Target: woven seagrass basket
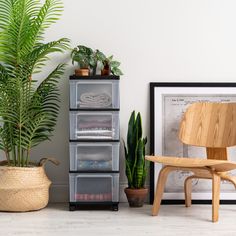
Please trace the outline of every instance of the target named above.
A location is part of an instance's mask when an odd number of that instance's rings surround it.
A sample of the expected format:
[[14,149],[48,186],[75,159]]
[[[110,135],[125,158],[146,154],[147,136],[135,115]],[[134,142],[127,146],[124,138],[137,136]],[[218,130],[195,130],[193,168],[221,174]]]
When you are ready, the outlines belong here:
[[0,211],[5,211],[22,212],[38,210],[43,208],[47,206],[49,198],[49,189],[51,182],[46,175],[44,165],[48,159],[49,160],[56,164],[60,164],[54,159],[50,158],[45,158],[40,161],[39,166],[27,167],[16,167],[0,166]]

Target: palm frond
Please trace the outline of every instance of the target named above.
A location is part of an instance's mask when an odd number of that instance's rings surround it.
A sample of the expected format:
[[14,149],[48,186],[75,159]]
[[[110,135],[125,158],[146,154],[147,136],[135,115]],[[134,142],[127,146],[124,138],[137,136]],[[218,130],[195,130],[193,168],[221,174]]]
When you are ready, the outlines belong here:
[[[54,130],[56,123],[57,117],[59,113],[59,100],[58,83],[61,76],[64,74],[65,64],[61,64],[54,69],[43,82],[39,85],[34,94],[31,101],[31,111],[33,111],[33,115],[30,117],[30,121],[26,129],[30,134],[30,138],[28,148],[30,148],[37,145],[41,142],[48,139]],[[37,104],[37,106],[34,105]]]
[[61,14],[63,8],[60,0],[46,0],[42,7],[39,0],[0,0],[0,33],[0,61],[4,62],[9,65],[14,66],[18,65],[25,61],[25,59],[27,56],[41,40],[46,28],[47,28],[58,19]]
[[48,55],[52,53],[58,52],[62,52],[69,48],[69,42],[71,41],[66,38],[61,38],[61,39],[44,44],[39,45],[32,50],[27,56],[25,60],[25,66],[29,69],[31,69],[31,73],[37,73],[41,72],[41,68],[46,65],[45,64],[48,59]]
[[0,31],[2,31],[2,30],[7,28],[9,25],[11,18],[12,7],[14,2],[11,0],[0,0],[0,7],[1,11],[0,18]]
[[59,18],[62,12],[63,8],[62,2],[59,0],[46,0],[43,6],[42,6],[32,25],[29,33],[30,37],[31,46],[32,46],[38,43],[43,39],[43,35],[45,31],[45,29],[49,27],[52,24],[56,22]]
[[37,145],[41,142],[49,139],[55,128],[59,111],[59,97],[58,82],[64,71],[65,65],[59,65],[37,86],[38,82],[32,78],[32,74],[40,71],[47,61],[51,53],[62,52],[68,48],[69,40],[64,38],[47,43],[42,43],[43,35],[46,29],[59,18],[62,10],[62,4],[60,0],[45,0],[43,6],[40,0],[0,0],[0,149],[4,151],[9,164],[20,166],[27,166],[29,162],[31,148]]

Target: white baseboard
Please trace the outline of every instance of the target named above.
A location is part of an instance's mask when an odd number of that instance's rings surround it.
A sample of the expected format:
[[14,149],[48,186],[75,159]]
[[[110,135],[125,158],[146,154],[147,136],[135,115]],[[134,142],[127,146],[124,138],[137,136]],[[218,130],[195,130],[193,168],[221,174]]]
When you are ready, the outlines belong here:
[[[53,203],[61,203],[68,202],[69,200],[69,187],[68,183],[63,183],[64,182],[60,183],[53,183],[50,188],[50,199],[49,201]],[[125,182],[121,182],[120,185],[119,194],[120,192],[120,202],[127,202],[127,199],[125,195],[124,190],[127,186],[127,183]]]

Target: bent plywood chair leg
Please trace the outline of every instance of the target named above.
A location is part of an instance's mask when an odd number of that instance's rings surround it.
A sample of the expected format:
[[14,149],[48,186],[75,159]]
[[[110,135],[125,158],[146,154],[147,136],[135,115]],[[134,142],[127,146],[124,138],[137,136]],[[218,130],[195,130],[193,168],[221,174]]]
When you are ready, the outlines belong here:
[[169,172],[170,172],[174,169],[171,167],[166,166],[161,169],[161,170],[158,177],[158,180],[156,188],[156,192],[153,205],[152,211],[152,215],[155,216],[158,214],[161,202],[162,196],[163,196],[164,188]]
[[192,179],[197,178],[195,177],[197,176],[193,175],[188,177],[185,179],[184,185],[185,197],[185,205],[186,207],[190,207],[191,205],[191,201],[192,185]]
[[219,211],[220,194],[220,180],[221,180],[220,176],[214,173],[212,175],[212,222],[216,222],[218,221]]
[[223,181],[224,180],[231,182],[234,186],[236,190],[236,180],[235,176],[232,176],[228,175],[227,171],[226,173],[219,173],[219,175]]

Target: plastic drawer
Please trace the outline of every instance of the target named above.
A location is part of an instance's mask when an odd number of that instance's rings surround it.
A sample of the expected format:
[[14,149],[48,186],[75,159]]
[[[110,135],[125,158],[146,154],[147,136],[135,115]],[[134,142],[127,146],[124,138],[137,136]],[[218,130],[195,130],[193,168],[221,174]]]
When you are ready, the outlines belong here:
[[70,202],[118,202],[119,200],[119,175],[118,173],[110,174],[75,174],[71,173],[69,179],[70,177]]
[[91,81],[71,80],[70,83],[70,108],[74,109],[79,108],[85,108],[89,109],[100,108],[110,108],[114,109],[116,108],[118,109],[120,105],[119,102],[119,80],[107,81],[108,80]]
[[97,139],[104,140],[102,139],[109,140],[118,140],[119,138],[119,112],[117,111],[108,111],[104,112],[86,111],[87,112],[81,111],[71,111],[70,114],[70,139],[72,140],[85,139]]
[[119,169],[119,143],[92,143],[88,142],[90,143],[70,143],[70,170],[73,171],[118,171]]

